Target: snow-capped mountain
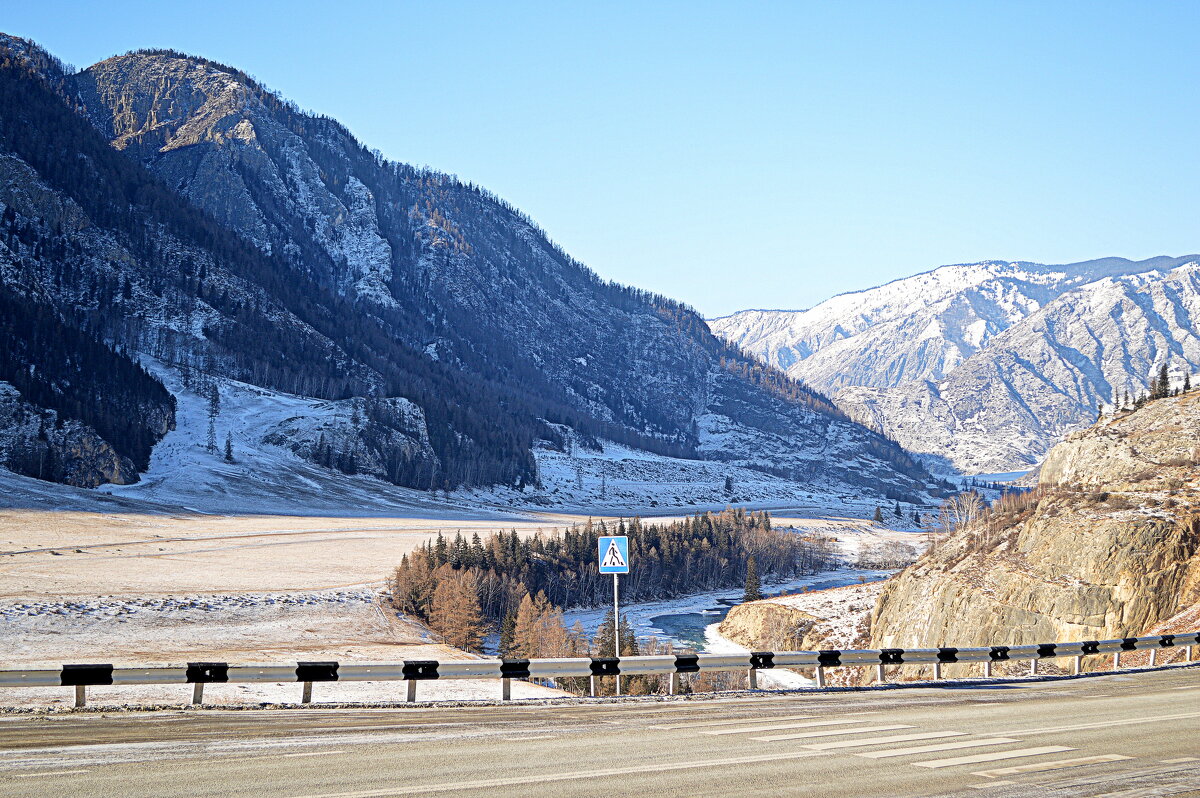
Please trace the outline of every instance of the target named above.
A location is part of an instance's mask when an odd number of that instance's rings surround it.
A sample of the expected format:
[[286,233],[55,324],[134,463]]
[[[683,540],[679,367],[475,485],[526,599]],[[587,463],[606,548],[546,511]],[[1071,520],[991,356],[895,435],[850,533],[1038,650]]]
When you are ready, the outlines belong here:
[[841,295],[802,312],[750,310],[709,321],[714,333],[834,396],[837,402],[855,417],[887,432],[904,446],[968,473],[1013,471],[1030,467],[1065,433],[1093,421],[1101,408],[1126,392],[1141,393],[1160,364],[1167,362],[1179,378],[1200,366],[1197,314],[1200,310],[1199,256],[1163,257],[1137,262],[1114,258],[1057,266],[1028,263],[988,262],[947,266],[865,291]]
[[[187,390],[220,394],[222,380],[345,405],[319,424],[295,420],[272,432],[272,441],[298,458],[354,474],[361,467],[401,486],[432,488],[493,484],[522,485],[537,478],[535,447],[563,446],[562,425],[581,441],[609,440],[638,450],[764,469],[789,478],[912,495],[929,479],[923,469],[896,444],[848,418],[821,394],[761,366],[714,336],[696,312],[667,298],[603,281],[552,243],[529,219],[503,201],[457,178],[386,161],[333,120],[306,114],[235,69],[171,51],[131,52],[73,74],[29,43],[0,35],[0,211],[0,299],[37,310],[43,327],[63,326],[99,345],[105,358],[134,367],[141,359],[171,369]],[[81,362],[49,333],[1,342],[0,375],[26,401],[95,427],[108,421],[109,389],[83,390],[55,364]],[[100,436],[142,471],[156,442],[171,429],[175,405],[156,376],[135,367],[123,386],[130,404],[154,405],[134,452],[118,434]],[[143,414],[124,412],[115,415],[136,426]],[[38,424],[22,446],[37,447]],[[116,482],[137,478],[127,467]]]

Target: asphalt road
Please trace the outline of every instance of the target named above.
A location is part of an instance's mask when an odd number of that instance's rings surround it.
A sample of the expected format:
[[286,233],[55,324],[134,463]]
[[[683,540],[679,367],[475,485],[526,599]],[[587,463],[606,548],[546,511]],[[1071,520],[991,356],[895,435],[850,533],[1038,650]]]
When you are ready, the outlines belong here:
[[1200,667],[1193,667],[1067,680],[844,693],[768,694],[618,703],[381,709],[223,710],[0,716],[0,796],[252,796],[256,798],[383,798],[387,796],[666,796],[747,795],[894,796],[962,794],[985,796],[1200,796]]

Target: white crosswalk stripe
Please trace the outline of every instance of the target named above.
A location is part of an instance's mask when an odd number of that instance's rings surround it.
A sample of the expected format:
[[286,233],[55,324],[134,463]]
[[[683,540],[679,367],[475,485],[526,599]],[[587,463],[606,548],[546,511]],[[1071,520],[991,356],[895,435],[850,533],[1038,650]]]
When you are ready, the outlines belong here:
[[888,758],[921,754],[942,751],[1016,743],[1021,741],[1011,738],[981,738],[944,743],[860,753],[855,756],[874,759]]
[[938,732],[926,732],[859,739],[843,740],[808,744],[800,747],[812,750],[831,750],[855,747],[862,747],[912,741],[964,736],[968,735],[968,732],[953,731],[940,731]]
[[1028,764],[976,772],[971,775],[992,778],[1000,776],[1015,775],[1025,773],[1058,770],[1130,759],[1134,757],[1114,754],[1101,755]]
[[802,732],[793,734],[776,735],[761,737],[752,737],[751,740],[769,742],[774,741],[836,736],[851,735],[914,728],[913,726],[904,724],[892,724],[888,725],[873,726],[849,729],[838,729]]
[[1064,746],[1043,746],[1033,748],[1019,749],[960,757],[912,763],[914,766],[936,769],[983,762],[1035,756],[1052,753],[1058,753],[1076,750],[1075,748]]
[[749,726],[730,729],[722,729],[708,730],[699,733],[708,735],[722,735],[752,733],[798,728],[821,727],[828,726],[857,724],[871,722],[867,719],[844,719],[813,721],[795,723]]

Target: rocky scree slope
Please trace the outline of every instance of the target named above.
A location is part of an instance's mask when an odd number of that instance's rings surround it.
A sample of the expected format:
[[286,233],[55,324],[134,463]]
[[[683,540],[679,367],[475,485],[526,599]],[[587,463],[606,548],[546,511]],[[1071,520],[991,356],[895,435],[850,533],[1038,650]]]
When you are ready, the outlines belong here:
[[1098,410],[1126,392],[1141,393],[1159,364],[1171,362],[1176,380],[1200,366],[1200,346],[1195,319],[1200,307],[1200,258],[1190,256],[1134,262],[1112,258],[1060,266],[996,262],[947,266],[869,290],[835,297],[807,311],[746,311],[709,322],[719,335],[833,396],[854,417],[889,434],[912,451],[926,454],[946,470],[981,473],[1021,470],[1034,465],[1064,434],[1094,421]]
[[1134,636],[1163,625],[1200,605],[1200,392],[1152,401],[1138,410],[1106,418],[1054,447],[1047,456],[1036,491],[998,503],[980,519],[955,532],[886,584],[871,619],[872,647],[1012,644]]
[[[305,114],[234,69],[168,51],[130,53],[72,75],[24,41],[3,37],[7,101],[1,110],[0,144],[11,176],[6,187],[3,289],[37,305],[127,360],[152,355],[194,383],[215,375],[308,397],[370,399],[364,415],[379,427],[373,434],[341,436],[351,450],[334,452],[306,440],[292,450],[338,469],[361,460],[353,449],[365,446],[391,482],[421,488],[536,480],[532,445],[561,445],[553,424],[566,424],[588,439],[606,438],[660,453],[729,461],[807,481],[858,485],[905,496],[921,490],[929,476],[898,445],[848,419],[818,393],[758,364],[713,336],[695,312],[668,299],[605,282],[560,250],[527,218],[491,194],[454,178],[390,162],[369,151],[333,120]],[[54,222],[57,207],[70,208],[71,225]]]

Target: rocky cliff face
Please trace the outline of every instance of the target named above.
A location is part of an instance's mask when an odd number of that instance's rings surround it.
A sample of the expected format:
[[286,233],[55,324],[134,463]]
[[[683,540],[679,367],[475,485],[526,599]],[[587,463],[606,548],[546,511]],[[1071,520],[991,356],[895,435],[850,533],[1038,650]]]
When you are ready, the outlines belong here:
[[836,297],[806,311],[747,311],[710,322],[720,335],[833,395],[855,418],[885,431],[908,448],[971,474],[1031,468],[1066,433],[1092,423],[1099,409],[1126,392],[1142,393],[1159,364],[1169,362],[1176,380],[1200,367],[1200,339],[1195,319],[1200,307],[1200,260],[1196,256],[1132,262],[1117,258],[1060,266],[990,262],[945,267],[870,290]]
[[1137,411],[1121,413],[1073,435],[1049,452],[1036,492],[999,504],[981,519],[956,532],[886,584],[871,619],[872,647],[1014,644],[1140,635],[1200,602],[1200,391],[1184,395],[1153,401]]

